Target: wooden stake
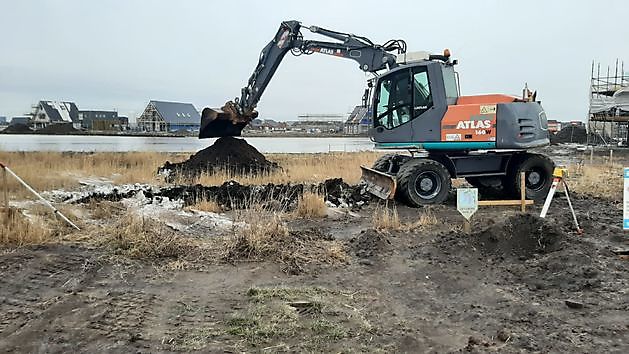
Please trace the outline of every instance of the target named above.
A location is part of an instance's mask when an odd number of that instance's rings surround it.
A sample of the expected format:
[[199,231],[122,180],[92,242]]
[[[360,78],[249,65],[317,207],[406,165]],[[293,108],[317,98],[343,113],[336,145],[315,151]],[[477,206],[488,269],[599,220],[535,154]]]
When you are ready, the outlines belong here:
[[471,233],[471,224],[470,220],[464,219],[463,225],[463,229],[464,233],[469,234]]
[[594,152],[594,148],[592,145],[590,148],[590,165],[593,164]]
[[[517,200],[513,199],[515,200],[488,200],[478,201],[478,206],[520,206],[522,203],[522,201],[518,199]],[[532,200],[526,200],[524,201],[525,205],[534,205],[534,201]]]
[[613,150],[610,149],[609,162],[610,168],[614,167],[613,166]]
[[520,185],[521,193],[520,197],[521,207],[521,212],[525,212],[526,210],[526,189],[525,180],[526,178],[524,170],[520,175]]

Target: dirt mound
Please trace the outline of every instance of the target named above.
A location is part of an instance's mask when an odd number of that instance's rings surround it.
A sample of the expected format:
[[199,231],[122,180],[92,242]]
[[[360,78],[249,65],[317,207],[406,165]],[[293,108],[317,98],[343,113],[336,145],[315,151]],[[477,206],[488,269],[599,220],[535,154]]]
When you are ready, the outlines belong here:
[[381,234],[374,230],[363,230],[358,236],[351,238],[348,242],[348,246],[352,254],[360,258],[375,258],[391,252],[391,243],[389,235]]
[[587,133],[585,127],[581,126],[570,126],[562,129],[555,134],[550,136],[551,144],[568,143],[587,144]]
[[62,134],[60,135],[67,134],[76,133],[80,131],[73,127],[72,123],[58,123],[54,124],[50,124],[43,128],[36,131],[37,134],[49,134],[47,135]]
[[214,173],[221,170],[228,171],[233,174],[255,174],[271,172],[279,168],[278,164],[267,160],[263,154],[259,152],[256,148],[248,144],[245,140],[232,137],[221,137],[212,145],[200,151],[193,155],[186,161],[179,163],[171,163],[167,161],[159,170],[159,173],[167,175],[171,180],[177,175],[182,175],[188,177],[195,177],[202,173]]
[[5,133],[9,133],[18,134],[27,133],[31,133],[33,132],[28,125],[24,124],[14,124],[9,126],[0,132]]
[[519,214],[510,217],[504,221],[497,223],[478,233],[474,237],[478,246],[482,252],[487,253],[495,254],[501,257],[510,258],[527,259],[538,253],[548,253],[562,248],[566,235],[554,225],[546,220],[530,214]]

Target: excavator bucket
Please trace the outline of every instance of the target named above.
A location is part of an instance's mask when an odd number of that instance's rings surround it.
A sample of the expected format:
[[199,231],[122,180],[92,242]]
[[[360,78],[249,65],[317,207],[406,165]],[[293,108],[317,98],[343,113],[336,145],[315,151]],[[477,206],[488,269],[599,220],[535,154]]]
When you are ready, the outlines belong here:
[[239,114],[233,102],[229,101],[220,109],[214,109],[207,107],[203,109],[201,116],[201,124],[199,134],[199,139],[230,136],[240,136],[244,128],[249,122],[257,117],[257,112],[255,111],[245,114]]
[[393,199],[395,195],[397,185],[396,182],[395,177],[379,171],[360,165],[362,174],[361,179],[366,185],[367,191],[379,198],[384,199]]

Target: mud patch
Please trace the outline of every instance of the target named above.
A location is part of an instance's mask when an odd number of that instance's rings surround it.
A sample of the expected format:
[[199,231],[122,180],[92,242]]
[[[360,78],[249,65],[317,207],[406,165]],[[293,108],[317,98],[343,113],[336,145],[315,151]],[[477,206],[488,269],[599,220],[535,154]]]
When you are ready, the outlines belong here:
[[167,161],[159,170],[159,173],[166,175],[168,179],[172,180],[178,176],[186,178],[192,178],[204,173],[212,174],[222,171],[226,171],[233,175],[249,175],[254,174],[269,173],[279,169],[278,164],[270,161],[254,147],[248,144],[244,139],[240,139],[233,137],[221,137],[215,141],[213,145],[199,151],[184,162],[178,163],[171,163]]
[[474,236],[475,241],[482,252],[496,255],[502,257],[525,259],[531,258],[535,254],[552,252],[562,248],[566,235],[554,225],[546,220],[530,214],[520,214],[509,217],[504,221],[495,224],[475,235]]

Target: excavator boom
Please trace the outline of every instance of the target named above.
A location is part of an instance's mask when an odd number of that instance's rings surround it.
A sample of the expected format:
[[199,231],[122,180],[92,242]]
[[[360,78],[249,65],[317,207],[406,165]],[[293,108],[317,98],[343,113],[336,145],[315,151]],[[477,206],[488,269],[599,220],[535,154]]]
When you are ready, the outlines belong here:
[[239,136],[246,125],[259,115],[255,109],[263,93],[284,57],[289,52],[297,56],[304,54],[320,53],[354,60],[358,62],[361,70],[374,73],[380,70],[397,67],[396,55],[391,52],[406,53],[406,43],[401,40],[391,40],[382,45],[375,44],[365,37],[334,31],[313,26],[307,28],[310,32],[319,34],[333,39],[338,42],[332,42],[304,40],[301,30],[301,23],[297,21],[284,21],[281,25],[273,39],[263,48],[257,65],[249,79],[247,85],[241,91],[241,96],[224,104],[220,109],[210,108],[204,108],[201,115],[201,123],[199,138],[207,138],[227,136]]

